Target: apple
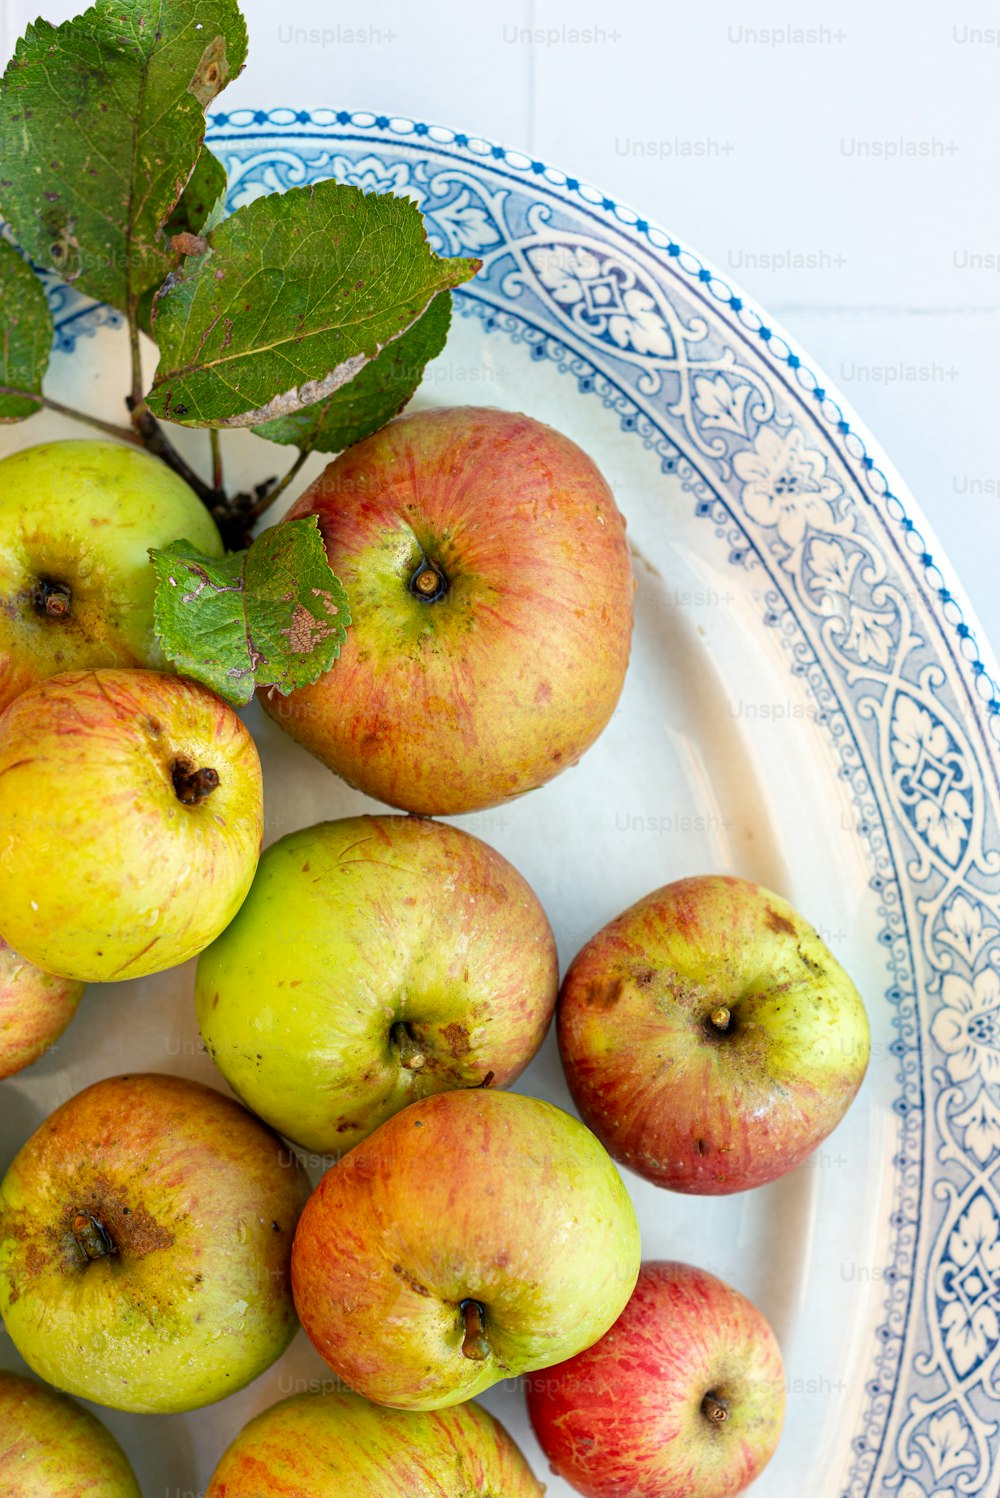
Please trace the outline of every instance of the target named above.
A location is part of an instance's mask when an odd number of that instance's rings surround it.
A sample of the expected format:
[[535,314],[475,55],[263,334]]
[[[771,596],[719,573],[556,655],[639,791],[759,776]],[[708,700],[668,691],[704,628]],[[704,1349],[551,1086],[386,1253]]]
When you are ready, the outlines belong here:
[[296,1395],[275,1405],[250,1422],[226,1451],[208,1487],[206,1498],[312,1498],[466,1498],[474,1494],[510,1498],[543,1498],[544,1488],[533,1475],[521,1452],[499,1422],[474,1403],[432,1413],[386,1409],[372,1404],[347,1390]]
[[0,461],[0,711],[24,689],[54,674],[81,667],[166,666],[152,630],[155,577],[147,551],[185,537],[207,555],[222,556],[223,546],[213,519],[189,486],[160,460],[135,446],[87,439],[51,442],[14,453]]
[[477,838],[446,824],[400,816],[361,816],[306,828],[283,837],[264,853],[251,891],[235,919],[199,959],[196,990],[198,1021],[207,1048],[230,1086],[252,1110],[292,1141],[314,1152],[343,1154],[411,1100],[447,1089],[512,1082],[536,1053],[551,1019],[559,983],[555,939],[540,903],[522,876],[497,852]]
[[815,930],[782,898],[747,880],[723,876],[702,876],[671,883],[640,900],[597,934],[579,953],[566,975],[558,1004],[558,1037],[566,1077],[581,1115],[616,1159],[657,1184],[682,1192],[722,1194],[761,1185],[800,1165],[839,1122],[863,1081],[870,1049],[868,1020],[858,991]]
[[423,814],[454,814],[498,804],[540,785],[577,761],[606,725],[620,696],[628,661],[634,585],[624,523],[609,488],[591,459],[569,439],[524,415],[489,409],[434,409],[404,415],[337,457],[290,510],[288,520],[317,514],[331,566],[349,592],[353,622],[335,669],[285,698],[273,692],[262,704],[283,728],[351,784],[384,802]]
[[639,1231],[633,1206],[613,1164],[599,1142],[579,1121],[549,1103],[513,1093],[479,1089],[445,1092],[419,1100],[396,1114],[328,1171],[306,1205],[293,1245],[293,1293],[302,1324],[319,1352],[348,1386],[378,1403],[411,1409],[438,1409],[472,1398],[500,1380],[561,1361],[596,1340],[616,1320],[634,1286],[640,1263]]
[[534,1430],[553,1470],[588,1498],[731,1498],[745,1489],[768,1463],[780,1439],[785,1409],[785,1375],[779,1347],[767,1320],[743,1295],[705,1271],[681,1263],[653,1262],[643,1264],[633,1296],[615,1325],[592,1347],[527,1382],[527,1403]]
[[289,1276],[292,1236],[309,1187],[305,1172],[276,1136],[232,1099],[184,1078],[149,1074],[111,1078],[95,1083],[62,1105],[20,1149],[0,1186],[0,1312],[16,1349],[35,1372],[58,1388],[113,1408],[156,1413],[184,1411],[214,1402],[248,1384],[283,1352],[296,1330]]
[[96,1498],[142,1498],[141,1491],[123,1450],[103,1424],[73,1401],[24,1377],[0,1370],[0,1492],[7,1498],[78,1498],[92,1494]]
[[0,715],[0,935],[27,960],[51,974],[86,982],[133,978],[166,969],[198,954],[230,922],[250,887],[262,843],[262,785],[259,758],[250,733],[226,704],[201,685],[168,674],[136,670],[96,670],[63,673],[28,689]]
[[73,1018],[85,986],[79,982],[51,976],[20,957],[0,937],[0,1080],[10,1076],[37,1060],[51,1048]]

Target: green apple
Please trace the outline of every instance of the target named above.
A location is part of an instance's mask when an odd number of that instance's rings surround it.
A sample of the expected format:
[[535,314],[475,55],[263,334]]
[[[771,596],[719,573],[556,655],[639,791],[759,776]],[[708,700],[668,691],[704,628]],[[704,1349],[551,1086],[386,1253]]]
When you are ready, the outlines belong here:
[[81,1406],[28,1378],[0,1371],[0,1493],[5,1498],[85,1498],[142,1498],[141,1491],[123,1450],[103,1424]]
[[500,854],[476,838],[447,824],[400,816],[364,816],[314,826],[289,834],[266,851],[241,912],[199,960],[196,990],[198,1021],[208,1051],[235,1092],[250,1108],[293,1142],[315,1152],[343,1154],[406,1103],[441,1090],[480,1085],[488,1075],[496,1086],[506,1086],[521,1072],[545,1038],[559,985],[555,941],[543,909],[525,880]]
[[293,1248],[293,1290],[302,1325],[318,1350],[347,1385],[378,1403],[411,1409],[438,1409],[472,1398],[499,1381],[564,1360],[598,1339],[618,1317],[634,1287],[640,1264],[639,1232],[634,1209],[620,1177],[600,1143],[578,1120],[547,1102],[513,1093],[479,1090],[444,1092],[416,1102],[395,1115],[328,1171],[305,1207]]
[[34,1062],[50,1049],[72,1020],[84,990],[84,983],[51,976],[20,957],[0,937],[0,1080],[12,1075]]
[[331,565],[348,590],[353,622],[335,669],[288,696],[264,695],[262,705],[287,731],[351,784],[382,801],[419,814],[452,814],[498,804],[543,784],[578,760],[610,720],[623,687],[631,638],[634,583],[623,519],[607,484],[590,458],[568,438],[525,415],[492,409],[460,408],[410,412],[341,454],[294,505],[286,519],[316,514]]
[[274,1134],[233,1100],[184,1078],[150,1074],[104,1079],[73,1097],[48,1118],[17,1154],[0,1187],[0,1311],[15,1347],[34,1372],[63,1390],[115,1408],[156,1413],[185,1411],[218,1400],[249,1383],[283,1352],[297,1328],[289,1285],[290,1246],[309,1183],[300,1165]]
[[855,986],[814,929],[784,899],[749,881],[725,876],[702,876],[678,881],[648,895],[606,926],[579,953],[565,976],[558,1009],[559,1044],[569,1087],[583,1118],[618,1160],[660,1185],[683,1192],[722,1194],[761,1185],[800,1165],[840,1121],[862,1083],[870,1053],[867,1013]]
[[259,758],[250,734],[230,707],[198,683],[151,671],[98,670],[64,673],[28,689],[0,715],[0,934],[23,957],[49,973],[86,982],[127,979],[163,970],[198,954],[229,923],[249,889],[260,852],[262,829],[262,784]]
[[250,1422],[226,1451],[210,1482],[206,1498],[302,1498],[450,1498],[491,1498],[543,1498],[544,1488],[533,1475],[521,1452],[499,1422],[474,1403],[432,1413],[392,1410],[374,1405],[347,1390],[298,1395],[275,1405]]
[[775,1451],[782,1429],[786,1398],[784,1365],[774,1333],[762,1313],[743,1295],[709,1273],[682,1263],[645,1262],[629,1304],[606,1335],[583,1353],[527,1382],[527,1402],[533,1428],[553,1470],[588,1498],[733,1498],[755,1480]]
[[19,451],[0,461],[0,710],[28,686],[65,670],[93,666],[166,666],[151,629],[155,577],[147,551],[185,537],[204,553],[220,557],[224,548],[213,519],[189,486],[159,459],[134,446],[87,439],[53,442]]

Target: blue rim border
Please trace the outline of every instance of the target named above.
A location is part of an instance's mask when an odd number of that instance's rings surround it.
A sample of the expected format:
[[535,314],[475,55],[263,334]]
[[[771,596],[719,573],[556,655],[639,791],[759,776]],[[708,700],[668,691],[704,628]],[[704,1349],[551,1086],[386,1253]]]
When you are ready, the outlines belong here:
[[[517,151],[441,127],[418,124],[404,117],[326,109],[313,112],[279,109],[234,111],[213,118],[213,135],[220,143],[258,136],[292,142],[335,138],[362,148],[390,145],[393,137],[412,153],[423,142],[439,156],[467,169],[477,158],[499,178],[535,180],[564,202],[573,199],[585,216],[620,225],[639,250],[662,269],[682,270],[690,298],[722,315],[749,349],[767,348],[778,381],[806,418],[838,452],[855,485],[855,502],[879,512],[879,528],[902,568],[923,595],[923,606],[947,659],[954,663],[956,697],[970,700],[959,712],[973,738],[981,734],[989,752],[1000,733],[1000,704],[996,678],[1000,674],[988,648],[981,652],[966,616],[976,618],[961,590],[956,598],[917,527],[924,517],[904,482],[845,400],[831,396],[791,339],[749,299],[679,241],[591,187]],[[862,1434],[855,1443],[850,1492],[868,1491],[883,1454],[904,1364],[900,1357],[891,1368],[891,1388],[881,1385],[882,1357],[876,1359],[874,1382],[867,1384]],[[890,1049],[900,1063],[901,1098],[895,1105],[905,1134],[900,1146],[904,1159],[915,1145],[921,1183],[926,1165],[923,1124],[918,1139],[908,1142],[908,1126],[915,1115],[904,1101],[915,1077],[923,1075],[923,1033],[918,1029],[916,1067],[905,1067],[898,1037]],[[909,1282],[901,1328],[895,1333],[901,1355],[921,1284],[916,1273]],[[906,970],[914,976],[917,965],[908,921],[900,933],[892,922],[882,938],[894,943],[901,935],[906,947]],[[890,1292],[878,1336],[886,1339],[901,1309]],[[873,1403],[888,1400],[875,1445],[868,1445]],[[911,1219],[897,1209],[893,1228],[919,1234],[921,1218]],[[989,768],[981,765],[987,784],[997,782],[1000,766],[992,755]],[[915,1236],[910,1248],[915,1268],[921,1261]],[[886,850],[892,859],[892,843],[886,837]],[[896,1481],[903,1481],[905,1469],[896,1472]]]
[[887,526],[891,521],[922,546],[918,554],[908,543],[896,548],[903,559],[921,564],[923,583],[939,617],[940,627],[958,640],[957,652],[974,704],[985,713],[986,742],[1000,742],[1000,667],[982,658],[987,654],[966,618],[972,606],[947,585],[944,572],[924,543],[920,527],[929,527],[907,486],[891,481],[893,466],[838,390],[833,396],[800,351],[794,340],[750,298],[682,241],[585,182],[513,148],[443,126],[414,121],[405,116],[325,108],[301,111],[281,107],[268,110],[242,109],[208,116],[209,133],[274,126],[289,138],[295,138],[294,125],[325,128],[333,124],[431,142],[438,147],[451,145],[496,164],[500,163],[523,176],[535,176],[578,198],[585,207],[612,214],[619,223],[644,239],[652,250],[665,253],[692,282],[699,283],[721,304],[735,313],[744,331],[758,334],[775,364],[784,365],[797,376],[801,391],[833,409],[827,418],[845,444],[850,439],[854,445],[848,456],[864,470],[875,497],[885,501]]

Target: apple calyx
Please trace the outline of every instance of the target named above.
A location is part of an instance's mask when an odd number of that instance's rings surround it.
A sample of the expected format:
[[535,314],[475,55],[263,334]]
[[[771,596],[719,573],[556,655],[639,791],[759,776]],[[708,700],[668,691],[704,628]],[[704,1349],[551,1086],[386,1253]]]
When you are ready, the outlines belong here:
[[220,783],[220,778],[217,771],[210,767],[197,768],[190,760],[181,757],[176,759],[171,767],[171,777],[177,799],[185,806],[197,806],[202,804]]
[[417,1071],[424,1067],[427,1059],[422,1048],[408,1025],[402,1021],[398,1021],[390,1028],[390,1040],[398,1052],[400,1064],[408,1070]]
[[701,1412],[710,1423],[716,1426],[722,1425],[728,1419],[729,1413],[728,1406],[723,1398],[714,1391],[709,1391],[704,1395],[701,1405]]
[[74,1216],[72,1224],[72,1235],[86,1261],[92,1262],[116,1252],[115,1247],[103,1224],[95,1217],[88,1213],[80,1212]]
[[424,557],[410,577],[409,584],[410,591],[419,601],[431,603],[437,601],[445,596],[449,587],[449,581],[443,572],[433,563]]
[[466,1299],[461,1302],[459,1307],[464,1319],[464,1337],[462,1345],[462,1352],[465,1357],[474,1361],[485,1361],[490,1356],[491,1347],[485,1328],[485,1310],[481,1303],[473,1299]]
[[732,1018],[731,1010],[725,1005],[719,1005],[709,1014],[709,1023],[713,1030],[725,1035],[729,1030]]
[[40,577],[33,586],[31,596],[32,605],[38,614],[55,621],[61,621],[70,617],[72,596],[69,586],[61,581]]

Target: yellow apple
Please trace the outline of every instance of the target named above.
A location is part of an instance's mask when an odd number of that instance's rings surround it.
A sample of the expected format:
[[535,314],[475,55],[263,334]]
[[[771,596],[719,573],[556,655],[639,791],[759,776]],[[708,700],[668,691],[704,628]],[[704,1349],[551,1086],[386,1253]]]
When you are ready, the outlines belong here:
[[47,972],[84,982],[128,979],[163,970],[198,954],[229,923],[250,887],[260,851],[262,830],[262,784],[259,758],[251,736],[233,710],[203,686],[168,674],[145,671],[95,670],[54,676],[23,693],[0,716],[0,934],[18,953]]
[[138,448],[113,442],[77,439],[49,443],[17,451],[0,461],[0,709],[31,684],[63,671],[84,667],[166,666],[151,628],[155,577],[147,551],[185,537],[207,555],[221,556],[224,548],[213,519],[189,486],[159,459]]

